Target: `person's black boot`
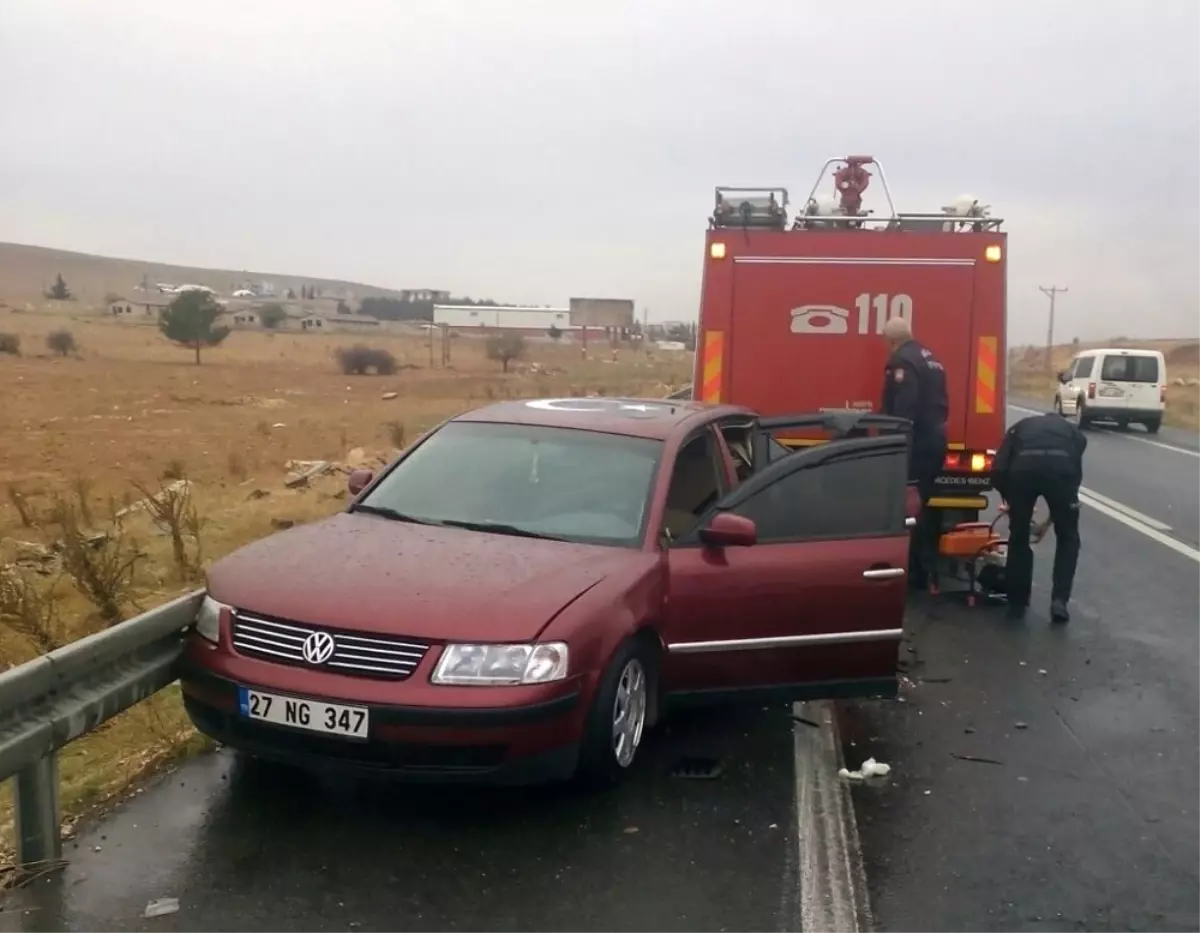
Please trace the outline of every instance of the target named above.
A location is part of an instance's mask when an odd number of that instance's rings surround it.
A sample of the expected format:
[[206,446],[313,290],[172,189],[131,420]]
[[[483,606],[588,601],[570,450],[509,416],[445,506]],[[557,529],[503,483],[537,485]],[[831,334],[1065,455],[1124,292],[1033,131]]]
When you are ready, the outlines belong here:
[[1052,600],[1050,609],[1051,621],[1058,623],[1067,623],[1070,619],[1070,615],[1065,600],[1057,599]]
[[1020,621],[1025,619],[1027,611],[1027,605],[1009,603],[1007,610],[1007,617],[1011,620]]

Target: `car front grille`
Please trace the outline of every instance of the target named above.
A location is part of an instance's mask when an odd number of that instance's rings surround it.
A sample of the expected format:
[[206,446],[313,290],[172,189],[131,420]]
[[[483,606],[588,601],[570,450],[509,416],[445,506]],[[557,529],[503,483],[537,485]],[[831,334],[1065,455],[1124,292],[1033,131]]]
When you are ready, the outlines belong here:
[[[426,643],[411,639],[384,635],[366,635],[286,620],[277,619],[235,610],[232,622],[232,639],[234,648],[241,654],[278,663],[314,669],[324,669],[359,677],[402,681],[411,675],[431,647]],[[322,663],[312,664],[305,658],[304,643],[309,637],[323,632],[333,639],[333,653]]]

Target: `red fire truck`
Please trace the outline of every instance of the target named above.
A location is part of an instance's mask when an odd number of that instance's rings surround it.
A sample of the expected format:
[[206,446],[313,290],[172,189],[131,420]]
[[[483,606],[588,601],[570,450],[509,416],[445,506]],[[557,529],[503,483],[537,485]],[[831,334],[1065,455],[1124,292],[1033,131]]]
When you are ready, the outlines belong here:
[[[931,349],[945,366],[949,396],[948,453],[930,506],[940,510],[942,529],[977,518],[986,501],[992,459],[1005,431],[1006,287],[1007,242],[999,220],[969,195],[934,213],[897,213],[882,165],[868,155],[826,161],[801,211],[791,217],[785,188],[739,189],[719,188],[706,239],[701,307],[693,392],[698,399],[748,405],[765,416],[808,411],[871,411],[880,407],[887,348],[881,332],[888,317],[899,315],[909,318],[916,338]],[[863,196],[873,176],[878,176],[887,212],[864,210]],[[819,443],[820,438],[798,435],[780,439],[791,445]],[[818,192],[831,172],[833,194]]]

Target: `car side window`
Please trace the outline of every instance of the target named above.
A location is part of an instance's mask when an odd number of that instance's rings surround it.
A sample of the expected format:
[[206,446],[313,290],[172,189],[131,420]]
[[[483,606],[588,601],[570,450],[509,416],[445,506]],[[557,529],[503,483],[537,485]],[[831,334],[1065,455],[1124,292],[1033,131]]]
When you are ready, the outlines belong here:
[[1087,378],[1091,376],[1094,366],[1095,357],[1087,356],[1089,357],[1082,357],[1077,360],[1074,372],[1074,378]]
[[670,541],[676,541],[696,528],[700,520],[719,499],[724,491],[723,467],[715,437],[710,429],[706,429],[688,440],[680,448],[673,468],[665,502],[662,525],[664,535]]
[[831,458],[788,474],[753,495],[731,511],[755,521],[759,544],[860,537],[880,537],[905,533],[906,497],[906,453],[903,447],[855,452]]

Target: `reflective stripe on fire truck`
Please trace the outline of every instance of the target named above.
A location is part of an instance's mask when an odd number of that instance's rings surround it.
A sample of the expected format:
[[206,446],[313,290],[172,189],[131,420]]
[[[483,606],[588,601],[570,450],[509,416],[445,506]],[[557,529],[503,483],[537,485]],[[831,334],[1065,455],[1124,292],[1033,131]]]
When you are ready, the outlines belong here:
[[705,402],[718,403],[721,399],[721,385],[724,343],[724,333],[720,331],[709,331],[705,333],[703,352],[703,363],[701,393],[701,400]]
[[982,336],[978,342],[976,387],[975,396],[975,412],[981,414],[991,414],[995,412],[996,397],[995,393],[997,348],[998,340],[996,336]]

